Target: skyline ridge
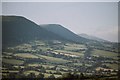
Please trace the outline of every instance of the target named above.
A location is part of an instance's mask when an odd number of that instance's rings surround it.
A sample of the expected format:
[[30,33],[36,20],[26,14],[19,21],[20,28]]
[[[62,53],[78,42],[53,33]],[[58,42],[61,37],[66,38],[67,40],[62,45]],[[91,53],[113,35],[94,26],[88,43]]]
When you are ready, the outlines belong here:
[[[33,21],[32,22],[38,25],[41,27],[41,26],[45,26],[45,25],[57,25],[69,30],[68,28],[66,28],[65,26],[62,26],[61,24],[54,24],[54,23],[51,23],[51,24],[38,24]],[[2,15],[2,18],[3,16],[6,16],[6,17],[21,17],[21,18],[24,18],[29,20],[29,19],[23,16],[18,16],[18,15]],[[80,34],[85,34],[88,35],[89,37],[92,36],[92,37],[97,37],[93,35],[87,34],[86,33],[80,33]],[[75,33],[76,35],[80,35]],[[99,39],[103,39],[98,37]],[[83,36],[81,36],[82,38]],[[107,40],[108,42],[109,40]],[[112,42],[111,40],[110,42]],[[71,30],[70,31],[72,32]],[[86,38],[86,37],[83,37]],[[30,20],[31,21],[31,20]],[[74,32],[73,32],[74,33]],[[89,39],[89,38],[88,38]],[[105,40],[105,39],[104,39]]]

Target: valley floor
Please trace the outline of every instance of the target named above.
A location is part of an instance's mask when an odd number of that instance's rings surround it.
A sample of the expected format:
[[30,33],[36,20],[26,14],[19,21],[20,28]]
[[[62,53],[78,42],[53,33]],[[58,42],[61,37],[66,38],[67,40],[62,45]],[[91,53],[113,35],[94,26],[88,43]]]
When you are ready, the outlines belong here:
[[73,43],[68,42],[52,41],[49,42],[45,41],[31,41],[33,42],[26,43],[13,47],[9,47],[3,50],[2,57],[2,75],[3,79],[6,78],[55,78],[59,79],[68,78],[77,78],[79,80],[79,79],[92,80],[99,78],[101,80],[114,80],[116,79],[117,80],[118,74],[118,54],[114,52],[100,49],[86,45]]

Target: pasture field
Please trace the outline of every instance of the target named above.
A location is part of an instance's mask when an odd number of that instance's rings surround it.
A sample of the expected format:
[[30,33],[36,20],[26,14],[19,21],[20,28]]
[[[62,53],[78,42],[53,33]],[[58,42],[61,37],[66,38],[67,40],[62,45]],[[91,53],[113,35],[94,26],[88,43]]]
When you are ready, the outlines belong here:
[[3,52],[3,54],[8,55],[12,55],[14,53]]
[[57,71],[55,70],[46,70],[46,72],[51,73],[49,72],[55,73]]
[[44,73],[44,77],[47,78],[52,74]]
[[56,52],[65,53],[78,56],[81,57],[83,57],[85,55],[81,52],[74,52],[63,50],[55,50]]
[[70,46],[64,46],[64,49],[68,51],[78,49],[80,49],[80,47],[72,45],[68,45]]
[[38,75],[40,72],[32,70],[27,70],[29,71],[24,71],[24,75],[26,75],[26,76],[31,73],[35,73],[35,75]]
[[[46,72],[49,72],[56,73],[56,70],[46,70]],[[62,74],[67,73],[67,72],[62,71],[58,71]]]
[[46,45],[44,41],[38,40],[34,41],[34,43],[36,43],[38,45]]
[[62,75],[54,74],[55,78],[63,77],[62,76]]
[[70,61],[59,58],[51,57],[38,54],[36,54],[38,57],[43,58],[52,63],[65,63],[70,62]]
[[3,62],[8,64],[19,65],[23,64],[24,62],[24,61],[13,59],[9,59],[3,58],[2,61]]
[[105,57],[116,59],[118,59],[117,55],[118,57],[118,54],[116,53],[107,51],[94,49],[91,53],[92,53],[92,57],[94,55]]
[[40,49],[44,52],[49,50],[47,49],[53,49],[48,47],[43,47],[39,46],[41,47],[37,47],[37,49]]
[[81,44],[70,43],[66,43],[66,47],[67,46],[75,48],[86,48],[86,46]]
[[[47,78],[51,75],[53,74],[44,73],[44,77]],[[63,76],[61,75],[54,74],[55,78],[59,77]]]
[[103,64],[113,69],[118,70],[118,64],[112,64],[107,63]]
[[74,65],[78,66],[82,66],[82,63],[74,63]]
[[41,65],[45,68],[53,68],[55,66],[53,65]]
[[28,66],[35,67],[41,66],[41,64],[37,63],[30,63],[32,64],[28,64]]
[[48,65],[37,63],[30,63],[32,64],[28,64],[28,66],[35,67],[42,66],[46,69],[47,68],[53,68],[55,66],[53,65],[49,65],[48,63]]
[[39,58],[39,57],[32,54],[26,53],[16,53],[18,54],[14,54],[14,56],[25,58]]
[[[78,66],[82,66],[84,64],[80,63],[74,63],[74,65]],[[88,66],[93,66],[89,64],[85,64],[85,66],[90,67]]]

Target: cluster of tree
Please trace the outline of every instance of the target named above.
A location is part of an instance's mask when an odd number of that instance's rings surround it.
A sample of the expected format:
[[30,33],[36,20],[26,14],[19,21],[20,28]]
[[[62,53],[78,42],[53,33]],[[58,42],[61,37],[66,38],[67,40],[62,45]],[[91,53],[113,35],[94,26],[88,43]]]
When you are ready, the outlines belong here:
[[14,74],[16,73],[9,74],[5,75],[7,76],[2,76],[2,78],[3,80],[6,79],[14,79],[12,78],[17,79],[23,78],[27,79],[40,80],[44,80],[48,79],[49,80],[54,80],[52,79],[57,80],[55,79],[60,80],[118,80],[118,78],[112,78],[104,76],[98,76],[94,75],[90,76],[85,76],[83,73],[79,74],[78,74],[74,72],[75,73],[66,73],[62,74],[62,76],[58,78],[55,78],[54,74],[52,74],[49,76],[47,77],[49,78],[45,78],[44,74],[40,73],[36,76],[35,73],[31,73],[26,76],[23,74]]

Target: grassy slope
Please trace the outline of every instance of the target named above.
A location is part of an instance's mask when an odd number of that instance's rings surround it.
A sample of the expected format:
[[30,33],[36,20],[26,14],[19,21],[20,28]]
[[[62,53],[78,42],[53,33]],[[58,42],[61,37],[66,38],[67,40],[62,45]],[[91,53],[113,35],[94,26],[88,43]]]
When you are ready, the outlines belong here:
[[85,55],[82,53],[78,52],[74,52],[63,50],[55,50],[56,52],[67,53],[69,54],[78,56],[83,57]]
[[92,55],[96,55],[100,56],[105,57],[116,59],[119,59],[117,58],[118,54],[116,53],[107,51],[94,49],[92,52]]
[[15,64],[20,65],[24,63],[24,61],[13,59],[7,59],[3,58],[2,61],[5,63],[11,64]]
[[53,63],[64,63],[69,62],[69,61],[59,58],[57,58],[46,56],[38,54],[36,55],[43,58],[44,58],[49,61]]
[[40,58],[36,56],[28,53],[19,53],[17,54],[13,54],[16,56],[24,58]]

